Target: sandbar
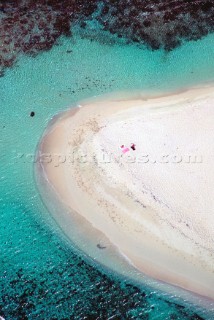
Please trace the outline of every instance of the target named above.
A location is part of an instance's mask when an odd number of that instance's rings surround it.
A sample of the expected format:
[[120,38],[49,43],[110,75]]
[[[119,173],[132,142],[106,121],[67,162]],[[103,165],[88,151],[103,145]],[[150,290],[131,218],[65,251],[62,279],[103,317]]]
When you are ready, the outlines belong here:
[[[46,130],[38,146],[37,159],[37,173],[46,183],[46,191],[51,190],[53,200],[66,207],[66,222],[60,226],[69,237],[77,222],[78,233],[77,237],[84,238],[87,232],[96,238],[96,234],[103,235],[103,240],[98,237],[96,250],[104,252],[110,244],[126,263],[134,268],[141,274],[168,283],[214,301],[214,167],[213,163],[214,147],[214,86],[205,86],[200,88],[191,88],[185,91],[154,97],[143,95],[125,99],[114,97],[85,101],[55,117]],[[62,211],[58,210],[57,215],[59,224]],[[89,228],[85,227],[83,221],[87,221]],[[87,242],[83,246],[87,254]]]

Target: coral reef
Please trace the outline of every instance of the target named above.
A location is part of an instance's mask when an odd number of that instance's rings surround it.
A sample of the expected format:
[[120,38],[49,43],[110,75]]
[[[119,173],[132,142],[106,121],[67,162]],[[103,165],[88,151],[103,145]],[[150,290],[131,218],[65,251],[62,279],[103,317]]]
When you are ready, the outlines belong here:
[[36,1],[30,0],[2,0],[0,4],[0,72],[2,67],[10,67],[16,59],[19,53],[34,55],[40,51],[50,49],[59,37],[61,35],[71,36],[72,24],[79,22],[80,28],[87,28],[89,22],[96,21],[102,30],[106,31],[132,42],[142,43],[154,50],[161,48],[167,50],[171,50],[181,44],[183,40],[196,40],[214,30],[214,6],[211,0],[192,0],[188,1],[182,0],[154,0],[150,1],[144,0],[119,0],[115,1],[111,0],[100,1],[96,0],[87,1],[81,0],[40,0]]
[[47,50],[51,48],[60,35],[71,36],[71,31],[70,30],[72,22],[81,15],[88,16],[96,9],[96,3],[85,5],[83,0],[77,1],[71,1],[67,0],[63,1],[47,0],[32,1],[32,0],[16,0],[12,1],[2,1],[0,4],[0,67],[10,67],[14,62],[19,53],[23,53],[33,55],[37,54],[40,50]]
[[102,26],[104,30],[109,30],[111,33],[116,34],[120,37],[124,37],[138,43],[144,42],[154,50],[161,48],[167,50],[171,50],[179,45],[183,39],[190,40],[194,40],[199,38],[214,30],[214,6],[211,1],[197,0],[186,1],[182,0],[178,1],[174,0],[167,0],[163,1],[159,0],[148,1],[144,0],[121,0],[115,1],[109,0],[105,0],[100,7],[100,13],[97,19]]

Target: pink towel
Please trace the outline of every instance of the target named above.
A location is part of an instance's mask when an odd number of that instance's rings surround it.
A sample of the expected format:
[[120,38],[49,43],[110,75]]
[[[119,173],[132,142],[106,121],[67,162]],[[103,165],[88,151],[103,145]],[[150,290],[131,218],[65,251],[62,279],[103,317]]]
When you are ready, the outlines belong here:
[[129,148],[122,148],[122,150],[123,154],[127,153],[129,150]]

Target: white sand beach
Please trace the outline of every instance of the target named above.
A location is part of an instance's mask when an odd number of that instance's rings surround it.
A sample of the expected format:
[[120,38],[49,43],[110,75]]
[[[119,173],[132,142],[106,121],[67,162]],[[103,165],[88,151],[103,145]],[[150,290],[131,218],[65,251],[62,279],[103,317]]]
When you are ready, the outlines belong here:
[[[132,99],[106,98],[102,100],[87,101],[78,106],[57,116],[47,129],[38,147],[37,174],[42,175],[58,201],[68,208],[66,226],[61,226],[67,236],[72,231],[73,211],[91,225],[91,234],[99,232],[118,250],[118,255],[124,258],[141,273],[200,295],[214,301],[214,145],[214,88],[207,86],[165,96],[150,98],[142,95]],[[105,251],[107,245],[101,243],[98,249]],[[81,222],[78,227],[81,238]],[[83,237],[86,230],[82,228]],[[84,249],[87,253],[87,243]]]

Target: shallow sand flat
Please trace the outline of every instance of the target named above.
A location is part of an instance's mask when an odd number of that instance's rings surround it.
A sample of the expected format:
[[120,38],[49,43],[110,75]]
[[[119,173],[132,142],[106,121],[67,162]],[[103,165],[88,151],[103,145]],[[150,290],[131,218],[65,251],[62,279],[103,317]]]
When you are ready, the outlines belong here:
[[[99,232],[111,243],[128,262],[141,272],[154,278],[183,288],[208,298],[214,299],[214,189],[213,149],[214,133],[213,127],[214,115],[214,91],[212,87],[194,89],[172,95],[153,98],[139,97],[135,99],[124,100],[115,98],[81,103],[79,107],[61,114],[50,124],[39,145],[38,173],[46,179],[47,186],[58,201],[67,207],[66,219],[72,226],[73,212],[90,223],[92,236]],[[69,237],[70,230],[69,223],[60,226]],[[108,243],[104,242],[103,251],[108,250]],[[129,148],[129,152],[123,153],[123,146]],[[79,235],[81,238],[81,224],[79,225]],[[130,149],[134,142],[135,150]],[[84,249],[87,253],[87,243]],[[82,237],[85,237],[83,228]]]

